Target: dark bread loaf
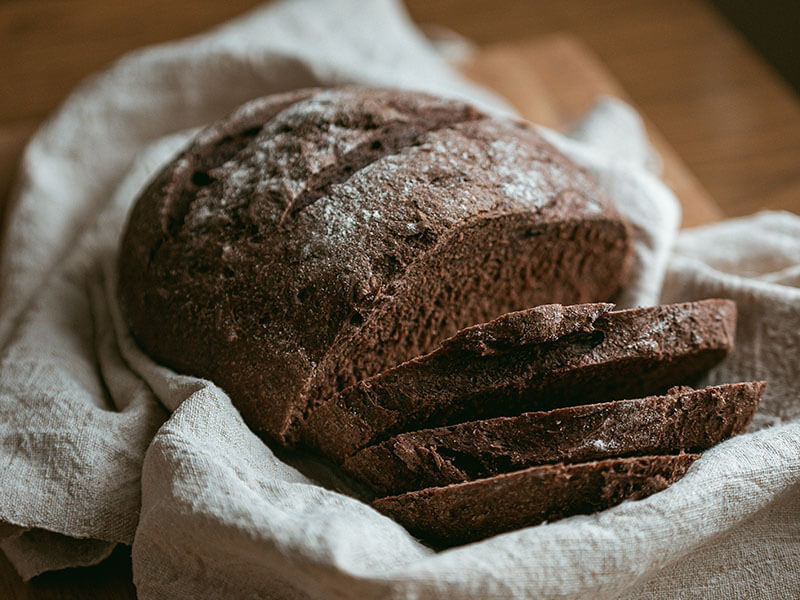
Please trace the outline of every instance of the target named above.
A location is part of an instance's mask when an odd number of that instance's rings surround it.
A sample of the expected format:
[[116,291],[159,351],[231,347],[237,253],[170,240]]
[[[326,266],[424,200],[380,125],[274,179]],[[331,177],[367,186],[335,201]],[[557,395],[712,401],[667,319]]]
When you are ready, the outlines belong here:
[[412,92],[346,88],[294,92],[253,101],[208,129],[160,173],[138,199],[129,219],[119,258],[119,295],[122,311],[138,343],[158,361],[178,371],[212,379],[226,391],[253,430],[280,442],[321,402],[348,386],[429,350],[462,328],[513,311],[548,302],[573,303],[612,299],[625,281],[631,249],[629,230],[595,182],[523,123],[488,116],[468,105]]
[[607,508],[629,499],[639,499],[664,489],[681,477],[699,456],[694,453],[672,456],[654,456],[619,458],[568,465],[559,464],[534,467],[485,479],[416,491],[375,500],[372,506],[399,522],[413,534],[439,545],[450,545],[478,540],[488,536],[577,514],[584,514]]
[[[120,250],[118,291],[122,312],[138,342],[154,359],[178,371],[211,379],[226,391],[253,430],[285,446],[304,440],[340,463],[366,445],[378,443],[346,461],[345,466],[380,491],[408,492],[374,501],[374,505],[427,539],[451,544],[542,521],[599,509],[658,491],[682,475],[696,456],[673,453],[705,445],[744,428],[762,388],[731,385],[722,392],[675,392],[667,397],[641,400],[652,413],[674,419],[658,426],[626,402],[533,415],[520,412],[658,393],[691,379],[722,359],[732,346],[736,307],[721,300],[615,312],[610,304],[559,305],[612,300],[626,280],[631,254],[630,230],[595,183],[526,124],[487,115],[466,104],[410,92],[357,88],[303,90],[253,101],[209,128],[155,177],[133,208]],[[612,455],[569,434],[595,421],[620,433],[621,452],[665,454],[530,467],[538,461],[580,461]],[[402,460],[405,451],[440,457],[446,451],[477,459],[466,468],[455,459],[442,468]],[[409,432],[382,444],[389,436],[406,431],[455,423],[454,428]],[[549,443],[534,432],[560,424]],[[724,412],[720,402],[739,394],[741,403]]]
[[762,381],[708,387],[699,391],[684,387],[671,389],[667,395],[558,409],[546,412],[534,412],[400,434],[382,443],[367,447],[344,461],[343,468],[352,475],[368,485],[380,496],[477,479],[547,463],[573,463],[633,455],[659,455],[702,451],[721,441],[746,431],[766,387]]
[[347,388],[314,411],[302,427],[303,441],[339,463],[361,448],[404,431],[551,408],[636,397],[663,392],[677,384],[687,384],[724,358],[733,347],[736,312],[735,303],[725,300],[706,300],[697,302],[609,312],[611,305],[593,304],[574,306],[547,305],[500,317],[494,321],[462,331],[428,355],[416,358]]

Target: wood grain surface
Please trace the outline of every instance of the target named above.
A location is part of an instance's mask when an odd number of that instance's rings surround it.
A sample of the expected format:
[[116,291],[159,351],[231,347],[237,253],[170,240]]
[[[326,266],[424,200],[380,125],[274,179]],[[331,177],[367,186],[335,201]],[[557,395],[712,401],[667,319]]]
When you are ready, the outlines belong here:
[[[697,0],[618,0],[613,3],[573,0],[556,2],[523,0],[408,0],[410,13],[417,22],[446,25],[476,40],[484,48],[464,72],[506,96],[527,118],[558,128],[569,124],[602,92],[628,98],[644,114],[652,138],[665,160],[665,178],[682,200],[687,225],[772,207],[800,212],[800,102],[790,90],[714,12]],[[258,4],[252,0],[177,0],[167,3],[148,0],[109,3],[98,0],[7,0],[0,2],[0,135],[0,200],[8,193],[21,149],[34,130],[80,80],[131,49],[196,33]],[[23,583],[0,552],[0,599],[134,599],[129,550],[120,548],[103,565],[43,575],[30,583]]]

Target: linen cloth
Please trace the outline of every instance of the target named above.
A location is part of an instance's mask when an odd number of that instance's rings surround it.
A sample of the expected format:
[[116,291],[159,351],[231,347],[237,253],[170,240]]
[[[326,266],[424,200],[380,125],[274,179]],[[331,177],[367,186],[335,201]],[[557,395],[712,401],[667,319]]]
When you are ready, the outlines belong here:
[[396,523],[337,490],[345,485],[313,461],[274,452],[246,428],[227,396],[212,383],[176,374],[154,363],[136,347],[120,317],[114,297],[116,248],[128,208],[142,186],[190,137],[192,129],[220,117],[248,98],[298,87],[355,83],[420,89],[471,100],[490,110],[510,111],[500,100],[460,79],[409,22],[394,0],[301,0],[267,6],[204,35],[132,54],[80,87],[32,140],[24,155],[3,255],[0,325],[0,536],[2,548],[25,578],[60,567],[98,563],[119,543],[132,544],[134,578],[140,598],[788,598],[800,594],[800,382],[800,218],[774,212],[682,233],[675,242],[679,214],[674,198],[649,170],[655,164],[637,116],[622,103],[605,99],[568,137],[544,130],[551,141],[594,174],[636,228],[635,278],[619,302],[630,305],[718,296],[735,298],[740,308],[736,353],[707,376],[707,383],[766,378],[770,384],[752,432],[709,449],[678,484],[645,500],[512,533],[438,553],[417,542]]

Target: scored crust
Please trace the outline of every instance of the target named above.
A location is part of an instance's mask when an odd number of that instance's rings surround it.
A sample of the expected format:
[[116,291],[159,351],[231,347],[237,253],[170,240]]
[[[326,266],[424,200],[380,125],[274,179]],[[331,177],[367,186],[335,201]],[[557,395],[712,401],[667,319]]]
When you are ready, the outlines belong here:
[[119,260],[119,295],[122,311],[138,343],[157,361],[183,373],[209,378],[224,388],[253,430],[281,443],[323,401],[348,386],[429,350],[459,330],[508,312],[548,302],[573,303],[612,299],[626,279],[631,245],[629,229],[594,182],[524,123],[490,117],[466,104],[411,92],[357,88],[306,90],[255,100],[201,133],[191,145],[160,172],[135,203],[123,240]]

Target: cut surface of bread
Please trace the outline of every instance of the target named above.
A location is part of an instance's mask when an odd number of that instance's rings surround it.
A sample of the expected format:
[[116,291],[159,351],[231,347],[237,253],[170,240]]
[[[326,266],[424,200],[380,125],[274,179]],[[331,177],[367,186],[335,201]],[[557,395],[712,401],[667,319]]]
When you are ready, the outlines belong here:
[[305,443],[340,463],[360,449],[403,432],[487,418],[575,405],[660,394],[676,385],[688,384],[726,356],[733,347],[736,315],[733,301],[712,299],[697,302],[615,311],[603,303],[572,306],[548,305],[502,316],[496,320],[461,331],[432,352],[350,386],[314,411],[300,430]]
[[504,532],[578,514],[587,514],[613,506],[623,501],[640,499],[662,490],[682,477],[699,455],[695,454],[617,458],[585,463],[545,465],[468,482],[410,492],[375,500],[372,505],[378,510],[399,522],[412,534],[430,543],[443,546],[466,543]]
[[746,382],[708,387],[699,391],[684,387],[671,389],[667,395],[593,404],[457,424],[445,427],[403,433],[379,444],[367,447],[345,460],[343,467],[349,474],[366,484],[378,495],[386,495],[478,479],[547,463],[574,463],[633,455],[658,455],[702,451],[721,441],[746,430],[763,394],[765,382]]

